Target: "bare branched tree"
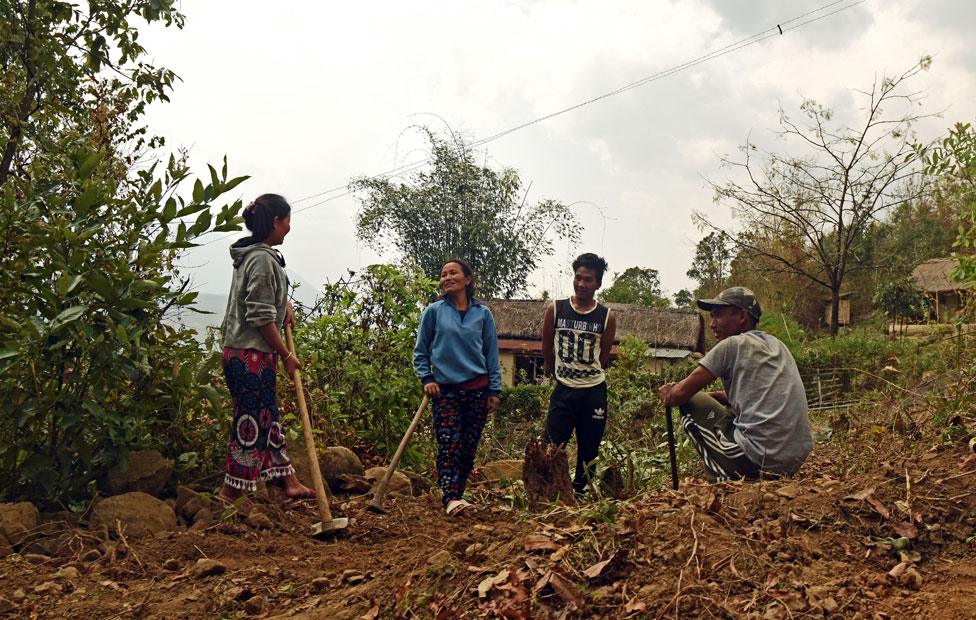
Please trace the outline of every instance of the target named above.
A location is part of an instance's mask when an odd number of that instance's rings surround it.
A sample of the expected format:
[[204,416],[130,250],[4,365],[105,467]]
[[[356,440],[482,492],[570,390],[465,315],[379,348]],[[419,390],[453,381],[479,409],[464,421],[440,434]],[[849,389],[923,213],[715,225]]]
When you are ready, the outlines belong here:
[[[761,258],[768,271],[798,275],[830,291],[830,334],[837,334],[839,301],[844,278],[852,271],[872,266],[858,259],[867,228],[899,204],[918,199],[923,191],[918,147],[912,130],[915,123],[926,116],[920,113],[921,92],[907,90],[907,82],[930,66],[931,58],[925,57],[901,75],[876,79],[868,91],[855,91],[867,100],[859,126],[836,124],[831,110],[808,98],[800,106],[803,120],[798,122],[781,110],[777,135],[791,145],[798,144],[797,154],[762,151],[750,141],[740,148],[741,159],[722,158],[723,165],[742,173],[740,179],[719,183],[709,180],[717,203],[730,205],[740,232],[726,231],[739,251]],[[696,216],[704,227],[719,230],[700,213]],[[785,236],[798,238],[800,243],[775,243]]]

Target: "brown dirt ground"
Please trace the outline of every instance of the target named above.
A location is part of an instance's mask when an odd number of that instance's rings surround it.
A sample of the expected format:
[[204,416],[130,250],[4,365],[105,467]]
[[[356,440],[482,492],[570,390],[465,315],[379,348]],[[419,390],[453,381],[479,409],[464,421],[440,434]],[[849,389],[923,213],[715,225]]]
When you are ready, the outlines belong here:
[[[458,518],[447,518],[434,497],[388,498],[385,516],[364,511],[364,497],[339,499],[335,512],[351,517],[350,529],[334,540],[320,543],[304,535],[317,517],[312,506],[285,509],[268,502],[277,527],[258,531],[232,516],[203,531],[183,530],[155,538],[101,543],[102,557],[84,556],[100,542],[64,524],[48,523],[46,533],[73,537],[61,554],[37,565],[21,554],[0,560],[0,595],[16,602],[11,616],[38,618],[188,618],[285,617],[309,619],[451,618],[976,618],[976,465],[959,466],[969,451],[963,442],[944,442],[935,449],[885,428],[866,424],[819,446],[798,477],[790,480],[712,485],[686,478],[680,490],[661,489],[626,500],[585,503],[578,508],[555,508],[535,515],[513,508],[512,489],[478,490],[479,507]],[[191,568],[201,558],[213,558],[227,566],[223,574],[202,578],[190,577]],[[62,592],[39,594],[34,588],[50,580],[60,585]],[[79,577],[55,577],[59,567],[77,567]]]

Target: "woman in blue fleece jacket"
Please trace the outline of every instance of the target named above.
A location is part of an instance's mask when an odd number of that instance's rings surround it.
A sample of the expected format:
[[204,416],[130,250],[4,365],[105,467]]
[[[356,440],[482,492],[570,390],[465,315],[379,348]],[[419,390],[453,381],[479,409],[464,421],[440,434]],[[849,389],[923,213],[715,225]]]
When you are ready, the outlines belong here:
[[422,314],[414,354],[414,367],[424,385],[424,392],[433,402],[434,432],[438,444],[437,459],[438,480],[447,514],[452,515],[470,505],[462,497],[488,413],[497,409],[501,387],[501,377],[495,324],[490,310],[473,297],[473,275],[469,266],[461,260],[451,260],[443,265],[440,276],[441,299],[429,305]]

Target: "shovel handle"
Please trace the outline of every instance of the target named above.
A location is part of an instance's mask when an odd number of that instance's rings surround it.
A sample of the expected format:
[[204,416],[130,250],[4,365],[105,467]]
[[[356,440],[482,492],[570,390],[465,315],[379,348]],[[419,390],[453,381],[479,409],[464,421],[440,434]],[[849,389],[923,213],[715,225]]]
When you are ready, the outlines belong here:
[[[320,517],[324,526],[332,522],[332,516],[323,482],[313,436],[310,418],[306,404],[300,370],[296,370],[293,377],[296,390],[296,394],[308,457],[313,486],[315,493]],[[290,324],[285,324],[286,338],[290,352],[295,356],[296,352],[292,330]]]
[[379,508],[384,497],[387,487],[410,440],[423,414],[429,403],[429,396],[425,394],[420,404],[385,473],[374,493],[374,497],[369,504],[375,508]]
[[677,490],[679,486],[677,463],[676,456],[676,444],[672,416],[672,405],[666,405],[666,421],[668,444],[671,472],[671,476],[673,489]]

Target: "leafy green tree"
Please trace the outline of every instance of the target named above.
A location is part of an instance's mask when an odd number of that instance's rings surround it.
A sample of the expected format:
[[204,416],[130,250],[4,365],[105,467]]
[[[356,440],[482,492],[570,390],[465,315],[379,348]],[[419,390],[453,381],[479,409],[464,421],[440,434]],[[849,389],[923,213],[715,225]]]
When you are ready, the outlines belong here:
[[[185,17],[174,8],[174,0],[125,0],[89,2],[83,5],[56,0],[5,0],[0,13],[0,57],[3,66],[0,93],[0,185],[4,184],[12,173],[25,178],[31,176],[31,165],[37,160],[68,158],[59,139],[89,125],[104,90],[98,87],[103,83],[132,105],[123,120],[128,125],[143,112],[145,105],[157,99],[167,100],[167,93],[177,77],[171,70],[156,67],[145,59],[146,51],[138,41],[138,20],[182,28]],[[93,132],[77,132],[76,138],[91,143],[100,137]],[[102,76],[107,74],[114,76],[106,81]]]
[[478,164],[475,152],[457,136],[444,140],[425,128],[432,155],[429,166],[415,173],[406,182],[395,182],[383,177],[357,179],[351,186],[361,194],[362,207],[356,219],[357,237],[377,251],[394,250],[406,261],[417,264],[428,277],[436,279],[444,262],[451,258],[466,259],[475,271],[480,295],[510,298],[525,290],[528,278],[544,256],[553,255],[553,239],[579,240],[580,228],[572,211],[564,204],[551,199],[529,206],[518,173],[508,168],[498,171]]
[[896,324],[900,321],[904,324],[911,319],[918,320],[924,318],[928,307],[924,295],[910,278],[906,277],[900,279],[882,283],[875,291],[873,302],[881,313]]
[[695,299],[693,293],[687,289],[682,289],[675,293],[673,298],[675,306],[679,308],[693,308]]
[[[780,116],[779,137],[798,146],[784,153],[760,152],[754,143],[744,145],[741,159],[722,158],[724,164],[741,173],[739,178],[711,184],[717,201],[730,205],[743,233],[730,235],[738,249],[764,257],[783,274],[795,274],[823,288],[830,297],[830,332],[837,334],[839,302],[843,283],[851,271],[870,267],[851,259],[861,250],[867,227],[899,205],[916,200],[925,193],[919,182],[919,153],[913,142],[912,127],[921,116],[918,110],[919,94],[908,90],[908,82],[931,64],[927,56],[903,74],[883,77],[862,95],[866,98],[862,120],[854,127],[837,123],[832,111],[807,98],[800,107],[806,122],[797,122],[783,111]],[[768,239],[784,228],[801,234],[803,259],[798,261],[754,240]],[[700,222],[715,229],[702,217]]]
[[651,307],[667,307],[671,304],[662,292],[658,269],[635,267],[627,268],[623,273],[615,273],[612,285],[603,289],[599,294],[599,299],[604,302],[617,303],[636,304]]
[[685,274],[699,283],[694,294],[699,297],[704,297],[716,294],[726,287],[727,280],[729,273],[733,256],[733,244],[727,233],[723,231],[711,231],[697,243],[695,255],[691,267]]
[[948,135],[930,150],[922,150],[925,158],[925,173],[937,177],[937,192],[939,196],[954,204],[962,219],[954,245],[958,249],[953,254],[959,264],[952,276],[958,281],[967,284],[976,284],[976,131],[970,123],[958,123],[950,130]]
[[[175,266],[181,254],[206,233],[240,229],[240,201],[219,205],[223,197],[245,179],[211,167],[208,179],[193,180],[182,159],[157,160],[158,140],[148,139],[138,123],[147,102],[164,97],[174,75],[149,65],[137,40],[136,17],[181,26],[182,18],[167,0],[88,3],[84,9],[61,1],[4,2],[0,17],[4,88],[0,90],[0,351],[0,398],[6,405],[0,420],[0,501],[21,496],[47,504],[82,502],[91,496],[93,484],[108,466],[123,462],[130,447],[157,447],[174,456],[190,449],[213,457],[221,427],[214,419],[224,395],[213,387],[220,357],[205,354],[191,332],[175,328],[166,318],[181,309],[191,309],[196,295]],[[101,69],[110,69],[115,78],[100,80]]]

